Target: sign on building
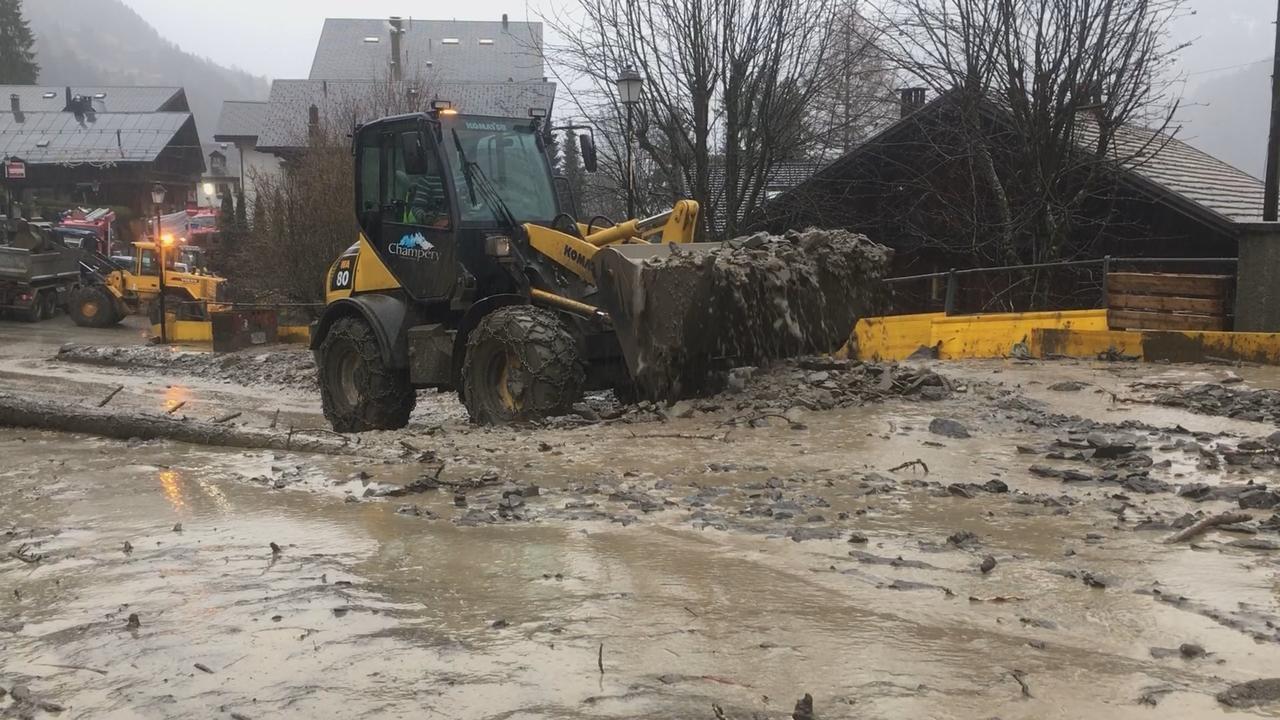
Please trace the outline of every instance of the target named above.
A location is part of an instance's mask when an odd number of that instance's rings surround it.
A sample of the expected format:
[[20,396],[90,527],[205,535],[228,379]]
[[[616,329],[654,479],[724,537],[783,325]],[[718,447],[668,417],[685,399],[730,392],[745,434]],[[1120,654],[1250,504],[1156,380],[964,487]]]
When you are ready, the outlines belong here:
[[24,161],[11,159],[4,163],[4,171],[6,180],[21,180],[26,179],[26,166]]

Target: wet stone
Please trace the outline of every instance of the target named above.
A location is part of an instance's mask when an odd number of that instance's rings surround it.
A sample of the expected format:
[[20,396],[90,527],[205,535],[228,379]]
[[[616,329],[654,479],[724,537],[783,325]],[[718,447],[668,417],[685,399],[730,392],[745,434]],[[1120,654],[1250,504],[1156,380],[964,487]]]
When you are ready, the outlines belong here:
[[970,433],[962,423],[953,419],[940,417],[932,420],[929,425],[929,431],[934,434],[955,439],[963,439],[971,437]]
[[1172,486],[1165,482],[1151,477],[1145,474],[1134,474],[1127,477],[1121,484],[1124,489],[1130,492],[1142,494],[1152,494],[1166,492],[1172,490]]
[[1193,643],[1184,643],[1179,646],[1179,652],[1182,657],[1186,659],[1194,659],[1206,656],[1206,651],[1201,645]]
[[1261,489],[1248,491],[1241,493],[1237,499],[1240,508],[1245,509],[1271,509],[1280,507],[1280,491]]
[[1110,579],[1103,575],[1088,571],[1080,573],[1080,578],[1085,585],[1092,588],[1103,589],[1113,584]]
[[991,555],[986,555],[982,561],[979,568],[982,574],[987,574],[994,570],[997,565],[996,559]]
[[796,527],[788,530],[786,534],[789,537],[795,542],[801,542],[811,540],[832,540],[839,539],[842,533],[839,529],[827,527]]
[[1087,387],[1086,383],[1075,381],[1063,381],[1049,386],[1048,389],[1057,392],[1077,392]]
[[1280,702],[1280,678],[1270,678],[1253,680],[1235,685],[1217,694],[1216,699],[1224,705],[1235,708],[1250,708]]
[[1122,457],[1134,452],[1138,446],[1133,438],[1127,436],[1115,437],[1097,433],[1087,435],[1086,444],[1093,449],[1092,457],[1096,459],[1114,459]]

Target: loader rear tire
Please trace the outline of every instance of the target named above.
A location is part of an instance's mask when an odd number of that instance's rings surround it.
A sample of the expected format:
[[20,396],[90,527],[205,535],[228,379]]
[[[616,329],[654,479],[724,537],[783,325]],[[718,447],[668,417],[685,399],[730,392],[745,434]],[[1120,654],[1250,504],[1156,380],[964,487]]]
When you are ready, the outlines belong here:
[[75,323],[79,326],[86,327],[103,328],[117,323],[121,320],[116,311],[114,300],[106,289],[95,286],[90,286],[81,289],[73,293],[68,304],[68,311]]
[[380,347],[372,329],[362,318],[345,317],[335,320],[318,349],[318,363],[323,412],[335,431],[346,432],[399,429],[407,425],[416,403],[416,394],[409,382],[408,371],[389,366],[383,359]]
[[568,413],[574,403],[580,400],[585,379],[585,372],[573,337],[554,311],[521,305],[499,308],[488,315],[469,333],[462,373],[463,397],[472,422],[479,424],[500,424],[532,420]]

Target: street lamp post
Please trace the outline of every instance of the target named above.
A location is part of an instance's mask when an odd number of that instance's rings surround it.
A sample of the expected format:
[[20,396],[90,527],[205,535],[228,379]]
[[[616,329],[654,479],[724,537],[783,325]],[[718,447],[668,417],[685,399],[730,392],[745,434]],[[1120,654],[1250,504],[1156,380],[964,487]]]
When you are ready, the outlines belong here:
[[633,138],[633,114],[634,108],[640,101],[644,81],[641,75],[633,68],[629,66],[623,69],[616,81],[619,99],[626,106],[626,119],[625,138],[626,152],[625,177],[627,197],[627,218],[635,218],[635,183],[632,142]]
[[164,259],[164,246],[161,227],[161,208],[165,198],[165,188],[157,183],[152,190],[152,198],[155,209],[155,225],[153,233],[153,238],[158,266],[159,291],[160,333],[160,341],[163,345],[167,343],[166,277]]

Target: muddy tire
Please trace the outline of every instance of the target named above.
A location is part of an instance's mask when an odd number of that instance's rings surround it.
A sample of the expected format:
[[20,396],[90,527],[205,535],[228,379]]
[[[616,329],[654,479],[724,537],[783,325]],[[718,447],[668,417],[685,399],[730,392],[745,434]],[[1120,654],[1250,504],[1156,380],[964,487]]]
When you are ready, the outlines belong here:
[[94,286],[80,289],[72,294],[68,304],[68,311],[75,323],[80,326],[85,327],[103,328],[117,323],[122,319],[117,312],[114,300],[105,288]]
[[59,308],[58,306],[57,293],[55,290],[49,290],[42,293],[40,297],[41,302],[40,307],[41,315],[43,319],[51,319],[57,316]]
[[479,424],[499,424],[537,419],[548,416],[566,414],[581,397],[585,374],[573,337],[554,312],[529,306],[511,306],[498,309],[487,315],[469,335],[462,373],[463,397],[472,422]]
[[345,317],[335,321],[319,347],[317,357],[323,412],[336,432],[361,432],[369,430],[398,429],[405,426],[416,403],[416,394],[409,382],[407,370],[390,367],[384,362],[379,345],[371,327],[361,318]]
[[23,309],[16,311],[16,315],[22,322],[33,323],[39,322],[42,318],[42,312],[44,292],[37,292],[32,299],[30,305]]

